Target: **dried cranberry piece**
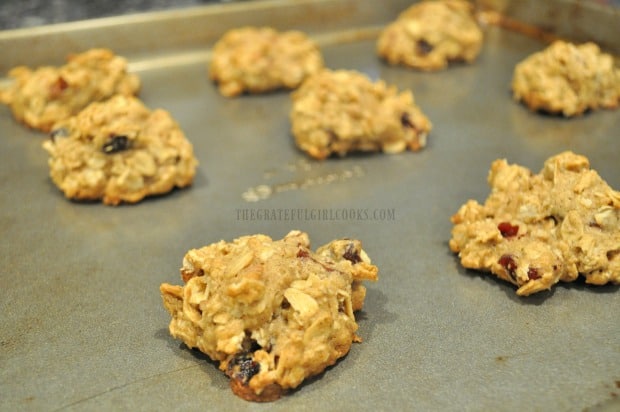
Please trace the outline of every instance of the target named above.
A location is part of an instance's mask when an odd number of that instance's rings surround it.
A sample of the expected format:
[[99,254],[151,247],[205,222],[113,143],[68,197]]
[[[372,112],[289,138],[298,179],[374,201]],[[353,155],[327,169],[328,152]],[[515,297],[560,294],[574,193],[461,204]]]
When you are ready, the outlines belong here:
[[508,222],[502,222],[497,225],[499,231],[501,232],[502,236],[507,238],[509,237],[513,237],[517,235],[519,229],[519,225],[513,225]]
[[530,267],[528,270],[527,274],[529,279],[532,280],[540,279],[541,277],[537,268]]
[[68,88],[69,84],[66,81],[62,76],[58,76],[57,80],[51,85],[50,90],[50,96],[53,98],[57,98],[64,90]]
[[403,112],[400,119],[402,125],[405,127],[409,127],[410,128],[415,129],[415,127],[413,123],[412,123],[409,115],[407,112]]
[[300,248],[297,253],[297,257],[300,258],[306,258],[310,257],[309,252],[307,250],[303,249]]
[[517,265],[513,256],[508,254],[506,254],[501,256],[498,262],[502,267],[504,267],[511,278],[516,281],[516,278],[515,273],[518,266]]
[[427,55],[433,51],[434,47],[434,46],[424,39],[419,39],[416,44],[416,47],[418,54],[423,55]]
[[127,150],[130,146],[130,141],[127,136],[121,135],[113,135],[103,146],[103,153],[110,154],[125,150]]
[[410,115],[406,112],[402,113],[402,114],[400,118],[401,123],[403,127],[412,129],[416,132],[418,132],[418,130],[416,126],[412,121]]
[[247,353],[251,353],[256,351],[257,350],[261,349],[261,347],[256,340],[251,338],[251,332],[248,330],[245,331],[245,336],[242,342],[242,350]]
[[346,251],[343,255],[344,258],[354,264],[358,263],[362,261],[361,257],[355,249],[353,243],[350,243],[347,247]]
[[251,354],[241,352],[233,356],[227,367],[227,374],[244,385],[247,385],[249,381],[252,377],[260,372],[260,364],[253,360]]

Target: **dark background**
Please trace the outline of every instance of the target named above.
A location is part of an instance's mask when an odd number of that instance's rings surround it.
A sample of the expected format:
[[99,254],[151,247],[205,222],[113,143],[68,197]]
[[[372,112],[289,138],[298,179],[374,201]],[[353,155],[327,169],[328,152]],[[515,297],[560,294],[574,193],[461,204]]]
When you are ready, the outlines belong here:
[[145,11],[164,10],[189,7],[228,1],[224,0],[122,0],[118,1],[108,0],[0,0],[0,29],[3,30],[44,25],[48,24],[80,20],[92,18],[114,16]]

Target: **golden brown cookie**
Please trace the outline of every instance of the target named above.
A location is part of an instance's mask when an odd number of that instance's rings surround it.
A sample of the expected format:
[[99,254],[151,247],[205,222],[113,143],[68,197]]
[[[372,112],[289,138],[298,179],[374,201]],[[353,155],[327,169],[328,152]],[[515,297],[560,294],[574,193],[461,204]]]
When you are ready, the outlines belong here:
[[543,51],[532,54],[515,67],[512,83],[513,98],[522,102],[533,111],[539,111],[561,114],[567,117],[579,115],[590,109],[609,108],[616,108],[620,102],[620,68],[615,67],[613,57],[601,51],[599,47],[593,43],[578,45],[562,41],[556,41]]
[[135,203],[147,196],[164,194],[176,187],[185,187],[192,183],[197,164],[191,144],[169,113],[161,109],[150,111],[135,97],[118,95],[104,102],[93,103],[77,115],[56,124],[49,140],[44,142],[43,147],[49,154],[50,175],[53,181],[63,192],[67,198],[79,200],[100,200],[109,205],[116,205],[122,202]]
[[293,105],[290,114],[293,135],[299,148],[316,159],[324,159],[333,154],[343,156],[350,152],[361,151],[382,151],[388,153],[397,153],[408,149],[415,151],[422,149],[426,144],[427,136],[431,129],[431,123],[414,102],[413,94],[409,91],[398,92],[395,87],[386,85],[382,80],[373,82],[363,74],[355,71],[339,70],[335,71],[325,70],[310,77],[292,95]]
[[108,49],[92,49],[82,53],[68,56],[67,63],[60,67],[45,66],[33,70],[23,66],[16,67],[9,72],[9,77],[15,79],[9,88],[0,92],[0,101],[9,105],[16,119],[33,128],[48,132],[55,123],[75,115],[90,103],[104,100],[116,94],[135,95],[140,87],[140,79],[134,74],[127,73],[127,63],[125,59],[115,55]]
[[232,97],[246,92],[253,93],[260,93],[284,88],[289,89],[296,88],[307,76],[320,70],[323,66],[323,58],[317,45],[303,33],[298,31],[279,32],[269,27],[244,27],[228,31],[214,46],[212,59],[209,66],[209,77],[218,84],[220,93],[225,96]]
[[377,53],[391,65],[402,65],[425,71],[432,71],[444,69],[452,62],[473,62],[480,52],[483,41],[483,33],[476,21],[473,5],[465,0],[427,0],[415,4],[400,14],[397,20],[388,25],[380,34],[377,44]]
[[355,334],[358,327],[353,312],[362,309],[366,292],[361,280],[377,280],[377,270],[363,250],[359,241],[346,239],[333,241],[312,252],[307,233],[292,231],[281,240],[275,241],[264,235],[245,236],[228,243],[223,241],[198,249],[191,250],[184,256],[181,274],[185,286],[162,284],[160,288],[164,304],[172,317],[169,327],[170,333],[191,348],[197,348],[219,363],[219,367],[230,377],[230,385],[235,394],[249,401],[271,401],[277,399],[287,390],[299,386],[305,378],[318,374],[347,354],[353,342],[362,340]]
[[620,284],[620,192],[614,191],[590,166],[587,158],[570,152],[564,152],[546,160],[542,170],[538,175],[519,165],[510,165],[502,159],[493,162],[488,178],[491,193],[483,205],[470,199],[451,219],[454,226],[449,244],[452,251],[458,253],[463,267],[488,271],[499,277],[518,286],[517,294],[523,296],[549,289],[559,281],[572,282],[581,274],[590,285]]

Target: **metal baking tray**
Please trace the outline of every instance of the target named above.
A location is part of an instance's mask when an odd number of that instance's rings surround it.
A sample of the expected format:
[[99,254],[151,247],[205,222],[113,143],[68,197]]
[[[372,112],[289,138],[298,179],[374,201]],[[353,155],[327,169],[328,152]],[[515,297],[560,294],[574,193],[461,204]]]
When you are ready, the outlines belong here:
[[[538,172],[547,157],[569,149],[588,156],[594,169],[614,188],[620,188],[620,112],[602,109],[571,120],[532,113],[511,99],[509,87],[514,64],[546,45],[539,37],[493,25],[486,27],[484,50],[473,65],[457,65],[436,74],[386,66],[374,53],[377,31],[409,5],[410,1],[338,0],[270,0],[215,5],[0,32],[0,65],[3,76],[13,65],[61,64],[66,54],[105,45],[128,58],[143,82],[141,97],[150,108],[165,108],[176,118],[194,145],[200,164],[193,187],[132,205],[116,207],[67,201],[48,178],[47,156],[40,144],[47,137],[15,123],[7,107],[0,107],[0,255],[2,261],[0,279],[0,410],[326,410],[610,410],[620,407],[620,294],[617,286],[592,287],[582,282],[558,285],[551,291],[520,299],[514,287],[486,274],[464,270],[448,247],[452,215],[468,198],[484,201],[489,191],[485,180],[492,160],[504,157]],[[162,306],[158,288],[162,282],[180,283],[179,268],[186,250],[248,234],[263,233],[279,239],[291,229],[307,230],[315,247],[339,237],[359,238],[380,271],[380,280],[369,288],[364,310],[357,315],[363,340],[333,367],[274,404],[251,404],[234,396],[223,373],[202,354],[189,350],[168,335],[169,316]],[[205,74],[211,46],[225,30],[248,24],[305,30],[320,43],[328,67],[354,69],[413,92],[417,102],[434,124],[427,149],[417,153],[356,155],[319,162],[311,161],[295,148],[289,125],[290,96],[285,92],[235,98],[222,98]],[[620,53],[620,17],[618,10],[583,1],[486,1],[480,3],[517,21],[575,41],[595,40],[614,53]],[[264,195],[267,186],[272,194],[253,203],[246,200],[251,193]]]

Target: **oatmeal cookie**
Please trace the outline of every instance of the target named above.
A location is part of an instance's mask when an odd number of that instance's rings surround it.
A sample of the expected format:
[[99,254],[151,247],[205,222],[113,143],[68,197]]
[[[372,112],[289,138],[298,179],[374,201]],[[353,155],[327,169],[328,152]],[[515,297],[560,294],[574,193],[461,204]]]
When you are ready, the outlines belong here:
[[332,71],[327,69],[308,78],[292,95],[293,105],[290,114],[293,135],[299,148],[315,159],[324,159],[333,154],[343,156],[349,152],[358,151],[382,151],[388,153],[397,153],[409,149],[417,152],[426,145],[426,138],[432,127],[431,123],[415,103],[413,95],[410,91],[398,92],[394,86],[388,86],[381,80],[374,82],[360,72],[343,70]]
[[245,236],[228,243],[223,241],[198,249],[191,250],[184,256],[181,274],[185,286],[162,284],[160,288],[164,305],[172,317],[169,329],[172,336],[182,340],[189,348],[197,348],[219,364],[219,368],[229,376],[233,392],[244,399],[252,401],[272,401],[278,398],[288,389],[297,387],[306,378],[320,373],[348,353],[352,343],[362,341],[356,334],[358,327],[353,312],[362,309],[366,292],[361,280],[377,280],[377,267],[371,264],[359,241],[346,239],[333,241],[312,252],[307,233],[292,231],[281,240],[275,241],[264,235]]
[[42,143],[49,156],[50,175],[53,181],[64,193],[67,198],[82,200],[102,200],[105,204],[116,205],[122,202],[135,203],[147,196],[161,194],[171,191],[175,187],[185,187],[192,183],[197,164],[191,144],[169,113],[161,109],[150,111],[135,97],[118,95],[104,102],[93,103],[77,115],[56,124],[49,140]]
[[290,89],[296,88],[308,75],[318,72],[323,66],[323,58],[317,45],[303,33],[298,31],[279,32],[269,27],[244,27],[229,31],[215,44],[209,68],[209,77],[218,84],[220,93],[225,96],[232,97],[246,92],[259,93],[285,88]]
[[92,49],[83,53],[70,55],[66,64],[60,67],[45,66],[33,70],[22,65],[9,71],[9,76],[15,80],[7,89],[0,92],[0,101],[9,105],[16,119],[33,128],[48,132],[56,122],[64,120],[76,114],[92,102],[104,100],[116,94],[135,95],[140,87],[140,79],[134,74],[127,73],[127,61],[106,49]]
[[562,41],[556,41],[543,51],[532,54],[515,67],[512,82],[513,98],[522,102],[533,111],[542,111],[561,115],[568,117],[579,115],[590,109],[608,108],[616,108],[620,102],[620,68],[615,68],[612,56],[602,52],[598,46],[592,42],[578,45]]
[[476,21],[473,4],[464,0],[428,0],[415,4],[400,14],[398,18],[382,31],[377,42],[377,53],[391,65],[402,65],[425,71],[434,71],[446,68],[451,62],[460,61],[469,63],[473,62],[480,52],[483,41],[483,33]]
[[613,190],[590,166],[586,157],[569,152],[564,152],[546,160],[542,170],[538,175],[519,165],[510,165],[503,159],[493,162],[488,178],[492,191],[483,205],[471,199],[450,219],[454,225],[449,245],[452,251],[459,253],[462,265],[467,268],[489,271],[501,278],[518,286],[517,294],[524,296],[550,288],[559,281],[570,282],[582,275],[588,284],[601,285],[620,282],[620,192]]

